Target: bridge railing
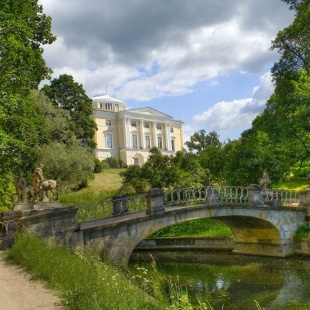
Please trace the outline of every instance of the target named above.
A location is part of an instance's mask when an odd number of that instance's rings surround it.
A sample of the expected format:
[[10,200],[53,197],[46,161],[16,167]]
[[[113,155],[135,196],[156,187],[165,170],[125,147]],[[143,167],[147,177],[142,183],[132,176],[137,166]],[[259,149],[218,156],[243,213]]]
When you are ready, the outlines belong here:
[[286,191],[274,189],[264,189],[261,191],[261,195],[263,199],[264,204],[268,205],[287,206],[299,206],[305,203],[307,198],[308,197],[304,195],[299,192],[290,191]]
[[119,198],[113,199],[103,200],[95,203],[87,204],[79,206],[78,213],[78,218],[79,222],[84,221],[107,217],[115,215],[119,215],[141,210],[145,210],[147,207],[147,194],[132,196],[119,195]]
[[230,186],[219,186],[215,187],[207,186],[206,187],[196,188],[188,188],[176,189],[170,190],[165,192],[164,199],[164,206],[183,205],[192,205],[204,203],[212,204],[217,203],[233,203],[244,204],[248,202],[248,192],[246,187]]
[[[310,192],[307,196],[297,192],[292,192],[274,189],[264,189],[260,191],[256,191],[257,196],[255,201],[250,201],[249,196],[249,188],[236,186],[208,186],[199,188],[185,188],[169,190],[164,192],[163,203],[165,207],[178,206],[192,206],[200,204],[216,204],[220,203],[245,204],[253,203],[258,205],[271,206],[291,206],[308,205],[310,201]],[[100,201],[95,203],[87,204],[79,206],[78,214],[79,222],[84,221],[107,217],[114,216],[147,209],[147,194],[132,196],[118,195],[111,199]]]

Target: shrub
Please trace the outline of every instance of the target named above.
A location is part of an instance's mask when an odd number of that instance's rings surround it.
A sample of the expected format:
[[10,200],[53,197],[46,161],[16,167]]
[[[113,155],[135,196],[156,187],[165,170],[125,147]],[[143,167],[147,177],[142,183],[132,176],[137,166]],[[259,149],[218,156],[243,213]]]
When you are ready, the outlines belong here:
[[310,225],[306,224],[307,225],[303,225],[297,229],[295,233],[295,237],[296,239],[309,238],[310,236]]

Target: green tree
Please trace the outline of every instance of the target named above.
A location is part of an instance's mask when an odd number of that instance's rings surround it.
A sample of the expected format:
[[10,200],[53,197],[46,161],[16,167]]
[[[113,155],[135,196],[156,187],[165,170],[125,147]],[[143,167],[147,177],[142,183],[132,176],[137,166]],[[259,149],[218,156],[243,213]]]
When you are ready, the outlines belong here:
[[27,94],[28,90],[33,88],[37,88],[40,82],[49,76],[51,70],[45,66],[45,62],[42,56],[43,52],[42,45],[49,44],[55,41],[56,37],[51,34],[51,18],[43,14],[43,6],[39,5],[37,0],[27,0],[23,1],[9,0],[2,0],[0,4],[0,94],[0,98],[7,94]]
[[93,172],[95,164],[94,156],[85,148],[76,143],[70,146],[57,142],[54,142],[37,148],[38,162],[41,162],[45,164],[44,169],[44,177],[50,179],[56,180],[62,192],[78,189],[87,185],[87,181],[93,178]]
[[[51,19],[43,13],[43,7],[35,0],[16,1],[12,0],[2,0],[0,4],[0,163],[0,173],[2,181],[0,179],[0,192],[10,193],[14,187],[12,183],[19,170],[27,170],[35,160],[34,146],[45,142],[45,122],[39,107],[27,97],[30,89],[36,88],[43,79],[48,78],[51,71],[46,65],[42,56],[44,44],[50,44],[57,38],[51,34]],[[6,205],[4,195],[0,195],[0,205]]]
[[172,166],[175,170],[177,177],[175,182],[173,185],[174,188],[191,187],[200,187],[208,184],[208,180],[210,179],[210,174],[208,169],[204,169],[201,165],[199,159],[197,155],[189,152],[183,151],[178,151],[175,156],[171,158],[171,162]]
[[188,147],[190,152],[193,152],[197,154],[200,165],[205,171],[205,177],[204,184],[225,183],[225,162],[226,162],[224,149],[224,145],[219,139],[218,135],[214,130],[207,135],[205,130],[200,130],[199,132],[195,132],[190,138],[190,141],[185,143]]
[[1,106],[0,121],[0,147],[1,151],[0,156],[1,163],[0,168],[0,173],[7,172],[17,176],[19,170],[28,170],[32,165],[36,157],[34,147],[47,142],[47,138],[46,123],[40,107],[28,97],[22,99],[20,96],[12,96],[10,99],[10,105],[6,104]]
[[216,147],[220,147],[221,143],[217,134],[214,130],[208,134],[207,135],[205,130],[200,130],[199,132],[195,132],[190,138],[190,141],[185,142],[185,144],[188,148],[190,152],[196,152],[198,153],[203,151],[208,147],[212,146]]
[[45,85],[42,89],[52,102],[56,106],[69,112],[71,117],[70,125],[77,138],[85,141],[88,146],[94,148],[95,146],[93,138],[96,128],[96,123],[91,119],[92,109],[92,101],[86,94],[83,85],[76,83],[71,75],[64,74],[52,80],[50,85]]
[[143,177],[150,183],[153,188],[162,188],[169,187],[174,184],[177,178],[176,172],[171,165],[171,157],[167,155],[163,155],[156,147],[150,148],[150,155],[147,162],[141,167]]
[[45,128],[47,136],[47,143],[52,142],[56,142],[63,143],[67,145],[71,145],[76,142],[76,137],[70,126],[71,121],[71,117],[68,111],[62,109],[52,104],[48,97],[46,96],[44,92],[37,90],[32,90],[29,95],[30,99],[34,102],[40,107],[46,123]]
[[[300,169],[309,164],[310,154],[310,114],[309,97],[310,57],[310,28],[309,24],[310,16],[310,4],[309,0],[297,1],[285,0],[295,12],[295,18],[293,23],[278,33],[277,37],[272,43],[271,50],[277,50],[281,56],[279,61],[275,63],[271,70],[274,78],[275,86],[275,91],[268,101],[264,113],[256,118],[253,123],[253,128],[257,131],[262,131],[268,134],[268,143],[263,146],[267,149],[273,149],[274,157],[274,163],[283,174],[288,173],[291,168]],[[276,161],[276,160],[282,161],[282,164]]]
[[123,183],[121,190],[123,192],[127,194],[138,194],[147,192],[151,187],[151,186],[147,179],[143,173],[141,167],[136,165],[131,165],[133,166],[130,166],[124,171],[120,173],[123,179],[122,183]]

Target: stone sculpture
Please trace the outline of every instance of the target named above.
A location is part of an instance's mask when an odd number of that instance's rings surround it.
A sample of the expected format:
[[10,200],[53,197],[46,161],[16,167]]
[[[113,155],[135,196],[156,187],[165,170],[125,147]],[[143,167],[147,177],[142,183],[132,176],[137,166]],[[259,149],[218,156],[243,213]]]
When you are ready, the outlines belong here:
[[259,179],[259,185],[260,185],[262,189],[268,189],[268,185],[271,183],[268,172],[267,173],[267,169],[264,169],[263,176],[263,177]]
[[32,178],[32,183],[34,190],[35,197],[34,202],[35,200],[36,202],[41,195],[41,202],[45,202],[49,201],[48,195],[48,191],[50,191],[55,195],[57,196],[56,200],[57,198],[58,200],[57,186],[57,182],[54,180],[45,180],[43,176],[43,170],[44,166],[41,162],[36,169],[34,171]]
[[20,172],[18,178],[16,182],[16,193],[18,202],[26,203],[27,201],[27,184],[25,179],[23,175],[23,172]]

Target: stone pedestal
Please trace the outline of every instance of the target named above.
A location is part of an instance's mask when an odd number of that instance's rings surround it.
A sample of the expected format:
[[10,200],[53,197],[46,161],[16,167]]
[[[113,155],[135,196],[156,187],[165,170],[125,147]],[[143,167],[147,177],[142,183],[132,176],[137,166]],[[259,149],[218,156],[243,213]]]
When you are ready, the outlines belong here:
[[18,203],[13,206],[13,210],[16,211],[27,210],[31,210],[31,205],[27,202],[23,203]]
[[165,208],[163,207],[163,203],[164,193],[161,189],[155,188],[156,189],[151,189],[149,192],[147,200],[147,207],[146,214],[149,215],[154,215],[161,214],[165,213]]
[[256,205],[264,205],[264,201],[261,192],[261,188],[259,185],[255,184],[251,184],[247,187],[248,191],[248,195],[249,203],[252,203]]
[[46,202],[42,201],[40,202],[34,202],[31,208],[32,209],[39,210],[46,209],[50,209],[59,208],[63,207],[61,203],[58,201],[48,201]]

